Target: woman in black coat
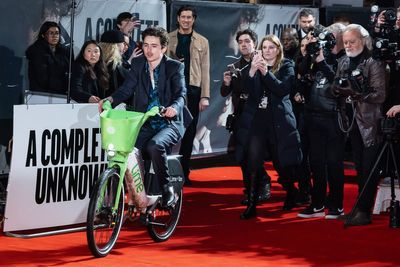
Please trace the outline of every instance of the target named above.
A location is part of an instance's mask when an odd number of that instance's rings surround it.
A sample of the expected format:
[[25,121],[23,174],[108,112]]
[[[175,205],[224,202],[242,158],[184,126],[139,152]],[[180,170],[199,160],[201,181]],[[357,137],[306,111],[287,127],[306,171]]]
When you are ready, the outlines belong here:
[[[294,67],[292,61],[283,58],[283,49],[278,37],[274,35],[268,35],[262,39],[258,53],[254,55],[248,75],[245,79],[249,93],[249,97],[239,121],[236,131],[238,142],[236,152],[238,162],[247,161],[248,173],[250,180],[248,199],[248,205],[246,209],[241,215],[241,219],[248,219],[256,216],[257,183],[258,184],[257,168],[264,160],[267,151],[272,158],[276,169],[280,169],[279,173],[283,173],[283,168],[298,165],[301,161],[302,157],[299,134],[296,128],[296,123],[289,97],[290,92],[294,82]],[[282,182],[282,184],[289,183],[289,181]]]
[[62,94],[66,94],[68,82],[69,54],[69,49],[68,49],[60,43],[60,27],[56,22],[46,21],[42,25],[39,31],[38,38],[26,51],[26,56],[28,60],[28,66],[29,88],[32,91],[36,91]]
[[74,63],[72,72],[71,83],[71,98],[80,103],[96,103],[107,96],[111,95],[112,91],[108,91],[109,85],[109,75],[106,66],[102,57],[102,50],[96,41],[91,40],[84,43],[80,52]]

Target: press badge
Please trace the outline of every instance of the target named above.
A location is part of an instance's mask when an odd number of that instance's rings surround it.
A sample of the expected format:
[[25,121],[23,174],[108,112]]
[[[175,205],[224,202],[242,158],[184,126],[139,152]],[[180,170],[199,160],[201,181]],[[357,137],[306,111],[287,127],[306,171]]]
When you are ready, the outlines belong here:
[[259,104],[258,108],[262,109],[266,109],[268,105],[268,98],[267,96],[263,96],[261,99],[260,103]]

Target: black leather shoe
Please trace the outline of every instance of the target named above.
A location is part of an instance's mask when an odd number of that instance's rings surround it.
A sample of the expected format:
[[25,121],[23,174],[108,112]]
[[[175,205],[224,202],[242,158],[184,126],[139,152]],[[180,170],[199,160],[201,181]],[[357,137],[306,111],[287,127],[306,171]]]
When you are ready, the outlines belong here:
[[241,215],[240,213],[240,219],[249,219],[255,217],[256,217],[256,205],[252,204],[254,205],[249,205],[246,209]]
[[346,220],[345,223],[346,226],[358,226],[367,225],[372,223],[371,214],[368,212],[361,211],[357,211],[354,216],[351,217]]
[[296,201],[296,197],[298,193],[298,192],[297,188],[294,187],[289,189],[286,192],[286,197],[284,201],[284,203],[282,209],[286,211],[292,210],[293,208],[297,206]]
[[174,188],[173,186],[169,184],[165,184],[163,187],[163,192],[162,197],[163,203],[162,203],[164,207],[168,207],[173,205],[175,201],[175,195]]

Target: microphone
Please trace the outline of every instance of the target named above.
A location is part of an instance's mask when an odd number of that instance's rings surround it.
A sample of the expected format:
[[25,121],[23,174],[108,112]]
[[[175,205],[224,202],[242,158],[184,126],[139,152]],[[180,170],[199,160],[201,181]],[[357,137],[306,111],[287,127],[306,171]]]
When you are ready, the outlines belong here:
[[376,23],[378,15],[379,7],[376,5],[372,5],[371,8],[371,12],[369,24],[372,26]]

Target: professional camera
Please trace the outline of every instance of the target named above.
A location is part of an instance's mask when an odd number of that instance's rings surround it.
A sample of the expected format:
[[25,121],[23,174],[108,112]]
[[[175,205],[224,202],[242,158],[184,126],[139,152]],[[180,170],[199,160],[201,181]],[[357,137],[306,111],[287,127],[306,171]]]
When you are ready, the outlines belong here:
[[343,96],[350,96],[365,95],[369,93],[370,91],[365,78],[362,73],[361,69],[356,69],[352,71],[346,76],[335,79],[334,83],[334,87],[333,89],[335,93],[340,95]]
[[378,38],[377,37],[374,41],[373,46],[372,57],[376,59],[383,60],[392,60],[396,61],[399,60],[400,51],[398,50],[398,46],[397,42],[391,42],[390,39]]
[[316,42],[312,42],[306,45],[306,51],[309,55],[313,56],[317,56],[318,55],[321,48],[323,49],[324,53],[330,52],[334,47],[336,44],[336,40],[334,35],[330,32],[325,29],[321,26],[320,27],[316,26],[312,31],[311,35],[317,39],[317,41]]
[[384,117],[381,121],[381,130],[383,134],[399,135],[400,137],[400,113],[393,117]]
[[231,76],[234,77],[238,78],[237,77],[241,74],[240,73],[241,70],[235,67],[234,64],[229,64],[228,66],[227,64],[228,70],[229,71]]
[[373,49],[372,56],[374,59],[397,62],[400,58],[399,47],[398,43],[400,39],[399,38],[399,33],[396,26],[397,15],[395,9],[387,9],[379,11],[379,7],[375,5],[371,8],[371,16],[370,23],[374,30],[376,25],[379,13],[383,12],[385,22],[379,25],[379,32],[374,31],[374,35],[377,35],[373,42]]
[[396,11],[393,9],[386,9],[384,13],[384,15],[385,23],[381,25],[381,27],[385,27],[394,28],[395,24],[396,24],[397,16]]

